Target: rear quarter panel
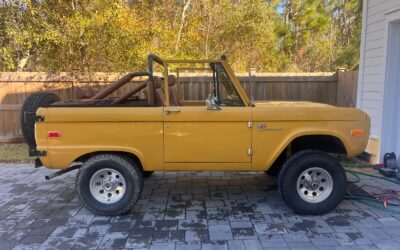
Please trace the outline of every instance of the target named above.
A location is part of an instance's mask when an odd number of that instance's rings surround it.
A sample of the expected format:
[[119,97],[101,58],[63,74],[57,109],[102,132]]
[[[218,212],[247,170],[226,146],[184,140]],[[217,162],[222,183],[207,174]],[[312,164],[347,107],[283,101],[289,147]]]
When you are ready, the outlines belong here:
[[[81,156],[92,152],[105,151],[121,151],[131,153],[137,156],[140,160],[145,170],[163,169],[163,139],[162,108],[158,108],[148,107],[144,108],[132,107],[65,107],[52,107],[38,109],[38,115],[45,115],[45,123],[36,123],[36,136],[38,144],[38,150],[47,150],[47,156],[40,158],[45,166],[51,168],[66,168],[75,160]],[[47,131],[59,131],[62,135],[58,138],[47,138]]]

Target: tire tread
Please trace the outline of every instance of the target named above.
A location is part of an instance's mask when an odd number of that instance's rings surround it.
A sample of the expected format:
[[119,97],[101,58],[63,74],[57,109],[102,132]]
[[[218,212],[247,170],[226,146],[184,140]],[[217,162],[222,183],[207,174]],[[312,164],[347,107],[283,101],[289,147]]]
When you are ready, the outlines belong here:
[[39,93],[35,93],[29,96],[25,101],[22,106],[20,116],[21,128],[23,136],[27,144],[32,147],[36,147],[36,143],[34,135],[34,123],[29,122],[26,118],[26,113],[32,113],[36,112],[39,107],[49,105],[55,102],[60,101],[60,98],[56,94],[48,92],[43,92]]
[[[284,188],[285,180],[288,170],[295,166],[292,165],[301,158],[313,155],[320,155],[324,157],[330,157],[332,161],[335,161],[340,165],[336,159],[327,153],[324,152],[319,150],[305,150],[296,153],[287,160],[284,164],[281,170],[277,180],[278,184],[278,189],[285,203],[291,206],[292,203],[287,192],[289,191]],[[320,212],[311,212],[308,210],[304,209],[296,208],[296,213],[300,214],[309,215],[307,214],[316,215],[317,215],[325,213],[328,211],[321,210]]]
[[[95,214],[103,216],[114,216],[118,215],[125,214],[131,210],[134,206],[141,195],[143,188],[143,179],[141,171],[136,163],[127,157],[122,155],[114,154],[97,154],[88,159],[79,170],[79,172],[76,177],[75,186],[79,198],[85,207],[90,211]],[[131,173],[136,173],[139,181],[139,188],[138,193],[135,193],[134,197],[126,207],[121,210],[113,212],[102,212],[94,209],[89,206],[83,201],[82,196],[81,190],[78,185],[82,182],[83,175],[81,174],[87,169],[97,162],[105,160],[111,160],[117,162],[124,167],[131,168]]]

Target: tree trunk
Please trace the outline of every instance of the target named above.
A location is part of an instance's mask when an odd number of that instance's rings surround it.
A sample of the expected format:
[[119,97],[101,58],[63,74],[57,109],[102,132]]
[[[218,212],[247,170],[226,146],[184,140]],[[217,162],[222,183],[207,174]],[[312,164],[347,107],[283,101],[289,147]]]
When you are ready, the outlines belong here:
[[211,26],[212,18],[210,14],[209,22],[208,23],[206,36],[205,47],[205,58],[208,58],[209,50],[209,39]]
[[175,47],[175,52],[177,52],[179,48],[181,38],[182,34],[184,28],[187,15],[187,12],[189,8],[191,0],[188,0],[185,4],[182,13],[181,18],[181,22],[180,27],[178,33],[177,39]]

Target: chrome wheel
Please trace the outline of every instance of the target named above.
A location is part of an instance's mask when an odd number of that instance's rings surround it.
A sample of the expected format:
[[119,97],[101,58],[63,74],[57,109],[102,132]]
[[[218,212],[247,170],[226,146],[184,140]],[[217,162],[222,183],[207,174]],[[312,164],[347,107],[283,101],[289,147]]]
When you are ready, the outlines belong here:
[[109,168],[105,168],[97,171],[91,177],[89,185],[92,196],[98,201],[105,204],[111,204],[117,202],[124,196],[126,189],[126,183],[124,178],[119,171]]
[[313,167],[306,170],[301,173],[297,180],[297,191],[299,195],[304,201],[312,203],[318,203],[324,201],[332,192],[333,186],[333,182],[331,174],[323,168]]

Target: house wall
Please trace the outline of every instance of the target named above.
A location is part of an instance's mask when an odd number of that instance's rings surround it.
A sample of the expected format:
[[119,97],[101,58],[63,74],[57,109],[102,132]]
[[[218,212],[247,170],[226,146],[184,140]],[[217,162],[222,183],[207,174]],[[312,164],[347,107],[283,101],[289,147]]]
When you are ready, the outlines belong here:
[[388,27],[387,16],[400,9],[400,0],[363,0],[363,22],[361,48],[361,52],[359,76],[359,82],[357,106],[365,111],[370,115],[372,124],[371,129],[371,138],[368,150],[379,160],[380,156],[380,142],[382,133],[383,107],[385,75],[385,71],[387,36],[387,25]]

